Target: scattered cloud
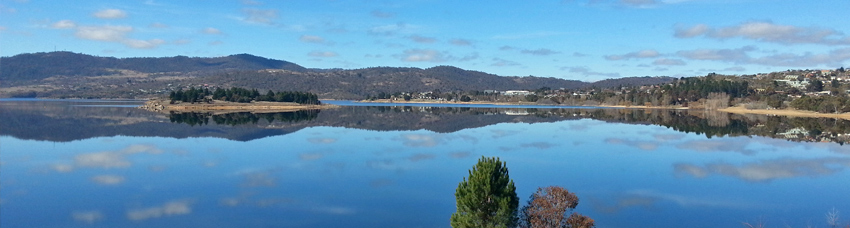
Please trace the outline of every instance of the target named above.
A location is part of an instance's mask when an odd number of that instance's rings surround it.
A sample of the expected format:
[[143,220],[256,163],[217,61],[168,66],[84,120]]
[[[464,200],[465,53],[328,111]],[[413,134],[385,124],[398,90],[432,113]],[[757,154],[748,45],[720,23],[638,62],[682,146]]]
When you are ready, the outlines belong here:
[[117,42],[125,39],[126,34],[133,31],[133,28],[129,26],[115,26],[108,25],[104,26],[82,26],[78,27],[75,33],[75,36],[82,39],[101,41]]
[[104,220],[104,216],[105,217],[103,213],[99,211],[76,211],[72,212],[71,217],[76,221],[85,223],[89,224],[93,224],[102,220]]
[[153,22],[155,23],[151,23],[148,27],[153,28],[168,28],[170,27],[166,24],[158,22]]
[[191,43],[191,40],[189,39],[179,39],[172,41],[172,44],[179,45],[183,45]]
[[315,57],[335,57],[339,55],[335,52],[327,51],[313,51],[309,53],[308,52],[308,56]]
[[155,48],[166,43],[165,41],[160,39],[140,40],[125,37],[135,29],[129,26],[115,26],[107,25],[105,26],[77,26],[74,34],[77,38],[89,40],[121,43],[131,48],[142,49],[148,49]]
[[655,65],[685,65],[687,64],[683,61],[678,59],[658,58],[660,59],[656,59],[653,63]]
[[700,152],[735,152],[747,155],[751,155],[756,153],[756,151],[751,149],[746,148],[751,143],[747,140],[736,138],[730,138],[725,140],[693,140],[681,143],[676,146],[677,148],[690,150]]
[[546,142],[531,142],[533,143],[529,143],[521,144],[520,147],[527,148],[548,149],[557,145]]
[[734,177],[743,180],[753,182],[769,182],[773,180],[780,179],[803,177],[815,177],[831,175],[850,167],[850,159],[846,158],[828,158],[806,159],[796,159],[785,158],[738,165],[724,162],[711,163],[704,166],[680,163],[674,165],[674,169],[677,174],[686,174],[698,178],[703,178],[713,174]]
[[588,56],[587,54],[576,52],[575,51],[572,55],[572,56],[577,57],[584,57]]
[[178,200],[174,201],[168,202],[160,206],[151,207],[147,208],[133,209],[127,211],[126,216],[129,220],[137,221],[150,219],[164,217],[162,216],[168,217],[180,215],[190,214],[192,211],[191,202],[187,200]]
[[81,167],[110,168],[125,168],[131,166],[131,163],[125,159],[121,153],[111,152],[100,152],[96,153],[88,153],[76,155],[74,158],[74,162],[76,166]]
[[243,16],[242,20],[246,22],[258,24],[273,25],[275,20],[279,17],[278,11],[273,9],[265,9],[249,8],[245,8],[241,11]]
[[414,147],[433,147],[438,145],[442,142],[442,138],[438,135],[422,134],[406,134],[401,136],[402,141],[405,146]]
[[446,61],[451,58],[445,54],[435,50],[431,49],[407,49],[402,54],[394,55],[394,57],[406,62],[442,62]]
[[628,6],[635,7],[647,7],[652,6],[657,4],[659,3],[655,0],[619,0],[618,3]]
[[322,153],[315,152],[313,153],[304,153],[299,155],[299,158],[300,160],[309,161],[321,159],[325,155]]
[[99,184],[104,185],[114,185],[122,183],[125,181],[125,177],[117,175],[99,175],[91,178],[92,181]]
[[[315,144],[331,144],[336,142],[338,140],[334,138],[309,138],[308,141]],[[334,52],[334,56],[336,56],[335,54]]]
[[747,46],[737,49],[699,49],[678,51],[677,55],[688,59],[697,60],[706,60],[728,62],[739,64],[752,64],[772,66],[812,67],[810,66],[825,65],[830,66],[842,65],[845,61],[850,60],[850,48],[844,48],[831,50],[827,53],[818,54],[808,53],[780,53],[756,57],[751,57],[748,53],[758,49],[753,46]]
[[510,46],[504,45],[506,46],[501,46],[499,49],[499,50],[504,51],[508,51],[517,49],[516,47]]
[[222,34],[222,33],[219,29],[211,27],[208,27],[201,30],[202,33],[207,34],[215,35]]
[[468,40],[464,39],[453,39],[449,41],[450,44],[460,46],[471,46],[472,44],[472,42]]
[[434,159],[437,156],[433,154],[429,154],[417,153],[408,158],[411,162],[418,162],[418,161]]
[[657,51],[653,50],[641,50],[643,51],[633,52],[628,53],[621,55],[610,55],[604,56],[605,59],[610,60],[626,60],[634,58],[652,58],[660,56],[660,55]]
[[371,28],[367,31],[369,35],[384,36],[393,36],[399,33],[408,32],[416,27],[416,26],[411,25],[403,23],[398,23],[396,24],[384,25],[380,26],[376,26]]
[[262,5],[262,3],[254,0],[241,0],[240,2],[244,5]]
[[509,60],[507,60],[499,58],[493,58],[494,63],[491,64],[491,66],[503,67],[506,66],[520,66],[521,64],[517,62]]
[[471,156],[472,153],[468,151],[460,151],[458,152],[453,152],[449,153],[449,156],[453,158],[463,158]]
[[744,67],[736,66],[734,67],[732,67],[724,68],[723,71],[733,71],[742,72],[746,70]]
[[51,28],[58,29],[68,29],[75,28],[76,26],[76,25],[73,21],[69,20],[61,20],[56,22],[51,25]]
[[128,14],[124,11],[119,9],[105,9],[94,13],[93,16],[98,18],[105,19],[115,19],[126,18]]
[[479,58],[479,54],[476,52],[475,52],[468,55],[464,56],[457,60],[461,62],[474,60]]
[[299,42],[300,41],[308,43],[324,43],[325,41],[325,39],[319,36],[307,35],[303,35],[299,38]]
[[542,32],[534,32],[526,33],[514,34],[498,35],[491,37],[494,39],[505,39],[509,40],[524,39],[529,39],[547,37],[562,34],[559,32],[540,31]]
[[733,62],[745,63],[750,59],[746,53],[757,49],[753,46],[746,46],[741,48],[735,49],[701,49],[678,51],[677,54],[682,57],[695,60],[716,60],[720,61]]
[[525,49],[527,50],[522,50],[521,53],[526,54],[542,56],[547,56],[549,55],[558,54],[562,52],[554,51],[550,49],[540,48],[542,49],[531,50]]
[[583,76],[587,77],[588,76],[601,76],[611,78],[615,78],[620,77],[620,73],[609,73],[599,72],[593,71],[586,67],[580,66],[576,67],[562,67],[561,70],[567,70],[571,73],[576,73]]
[[700,24],[689,27],[683,27],[675,29],[674,36],[680,38],[690,38],[700,36],[704,36],[708,38],[719,39],[740,38],[754,40],[762,42],[776,43],[789,45],[794,44],[811,44],[834,45],[850,45],[850,37],[838,31],[833,29],[813,27],[804,27],[789,25],[781,25],[770,22],[747,22],[737,25],[725,27],[712,28],[704,24]]
[[340,207],[336,206],[338,207],[315,207],[311,209],[311,211],[319,213],[329,214],[340,215],[348,215],[355,214],[356,210],[350,208],[344,207]]
[[635,140],[623,139],[613,138],[609,138],[604,140],[605,143],[610,144],[620,144],[638,148],[647,151],[651,151],[656,150],[659,146],[657,142],[647,141]]
[[391,18],[395,16],[395,14],[393,13],[377,10],[373,10],[371,13],[372,16],[379,18]]
[[121,42],[123,43],[127,46],[132,48],[141,49],[150,49],[155,48],[161,45],[166,43],[166,41],[160,39],[142,40],[128,39]]
[[413,36],[408,36],[409,39],[415,42],[420,43],[433,43],[437,41],[435,38],[429,37],[425,37],[417,35],[411,35]]
[[224,42],[219,40],[215,40],[217,41],[212,41],[208,43],[208,45],[213,46],[215,46],[224,44]]

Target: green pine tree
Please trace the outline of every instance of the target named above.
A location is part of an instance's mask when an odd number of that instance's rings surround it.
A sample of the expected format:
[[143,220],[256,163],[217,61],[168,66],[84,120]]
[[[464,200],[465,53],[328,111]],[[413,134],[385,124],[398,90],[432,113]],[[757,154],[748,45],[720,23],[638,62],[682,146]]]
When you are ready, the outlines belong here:
[[451,217],[451,226],[456,228],[477,227],[487,228],[496,227],[514,227],[517,220],[517,211],[519,202],[513,180],[510,179],[506,163],[502,162],[497,158],[488,158],[482,157],[474,167],[469,172],[469,177],[464,179],[459,185],[455,193],[457,204],[457,211]]

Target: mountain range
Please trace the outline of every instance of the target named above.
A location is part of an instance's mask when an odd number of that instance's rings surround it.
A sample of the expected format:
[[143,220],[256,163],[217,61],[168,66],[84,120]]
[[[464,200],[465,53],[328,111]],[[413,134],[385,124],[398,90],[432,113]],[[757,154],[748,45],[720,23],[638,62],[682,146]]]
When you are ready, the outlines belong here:
[[188,56],[129,58],[102,57],[70,52],[48,52],[23,54],[0,58],[0,81],[6,82],[0,85],[0,96],[7,97],[23,94],[40,97],[137,98],[157,96],[182,87],[208,85],[223,87],[241,87],[254,88],[262,91],[269,90],[283,91],[288,90],[313,92],[326,99],[361,99],[367,96],[382,93],[440,91],[444,92],[496,90],[534,90],[544,87],[552,88],[577,89],[589,87],[605,88],[630,85],[647,85],[671,82],[673,77],[632,77],[589,82],[548,77],[524,76],[501,76],[449,66],[438,66],[424,69],[407,67],[374,67],[358,69],[310,69],[291,62],[244,54],[208,58]]

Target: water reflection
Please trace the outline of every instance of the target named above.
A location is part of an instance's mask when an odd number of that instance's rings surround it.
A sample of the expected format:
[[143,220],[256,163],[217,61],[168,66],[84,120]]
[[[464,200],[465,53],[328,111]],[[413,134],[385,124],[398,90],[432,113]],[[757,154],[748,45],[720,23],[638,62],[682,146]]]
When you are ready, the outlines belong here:
[[[445,107],[401,106],[349,106],[336,109],[273,113],[251,113],[245,112],[214,115],[210,113],[175,113],[164,115],[122,107],[133,104],[133,100],[120,103],[109,102],[106,106],[97,107],[96,101],[81,108],[79,100],[71,105],[57,101],[33,103],[26,101],[1,102],[0,117],[7,121],[0,122],[0,133],[17,137],[53,141],[71,141],[94,137],[119,135],[156,136],[180,138],[191,137],[221,137],[233,140],[251,140],[276,135],[288,134],[308,127],[329,126],[385,131],[425,129],[436,132],[445,133],[502,123],[530,123],[553,122],[588,118],[614,123],[647,124],[664,126],[677,131],[704,135],[708,138],[726,136],[763,136],[797,142],[833,142],[842,145],[850,140],[850,121],[841,119],[817,118],[795,118],[760,115],[740,115],[717,112],[670,110],[608,109],[573,109]],[[164,124],[169,122],[204,127],[190,128]],[[236,129],[228,127],[237,125],[249,126]],[[581,130],[581,126],[574,126],[574,130]],[[648,149],[651,145],[641,144]],[[623,143],[642,143],[627,141]]]
[[[0,158],[0,227],[257,227],[447,227],[450,214],[456,210],[453,192],[479,156],[497,156],[508,163],[519,196],[528,196],[539,186],[555,185],[567,187],[584,201],[577,210],[597,220],[600,227],[682,227],[685,220],[688,227],[733,227],[762,217],[771,224],[787,224],[792,227],[825,226],[824,214],[834,206],[838,211],[850,210],[845,188],[850,178],[850,148],[839,143],[798,143],[833,138],[840,142],[846,121],[734,115],[668,110],[584,109],[518,109],[398,107],[345,107],[281,118],[243,113],[235,116],[251,120],[215,123],[212,115],[202,115],[207,124],[172,123],[171,117],[130,108],[66,106],[40,103],[12,104],[0,102],[2,152]],[[294,116],[308,116],[298,121]]]
[[239,112],[234,113],[214,114],[210,112],[172,112],[167,116],[172,123],[184,123],[192,126],[209,124],[211,118],[214,124],[222,125],[229,125],[233,126],[237,125],[254,124],[258,124],[260,120],[264,120],[272,127],[275,121],[289,123],[303,121],[308,121],[316,118],[321,110],[304,110],[289,112],[263,113]]

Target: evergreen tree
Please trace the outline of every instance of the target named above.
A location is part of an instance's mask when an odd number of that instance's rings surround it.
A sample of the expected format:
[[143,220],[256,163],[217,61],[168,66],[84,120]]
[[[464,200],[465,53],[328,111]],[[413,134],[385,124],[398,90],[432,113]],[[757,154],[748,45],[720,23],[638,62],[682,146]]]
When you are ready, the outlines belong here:
[[451,226],[456,228],[463,227],[483,227],[487,228],[496,227],[514,227],[516,223],[519,200],[515,191],[514,181],[510,179],[506,163],[502,162],[497,158],[488,158],[482,157],[474,167],[469,172],[469,178],[462,181],[456,190],[457,211],[451,217]]

